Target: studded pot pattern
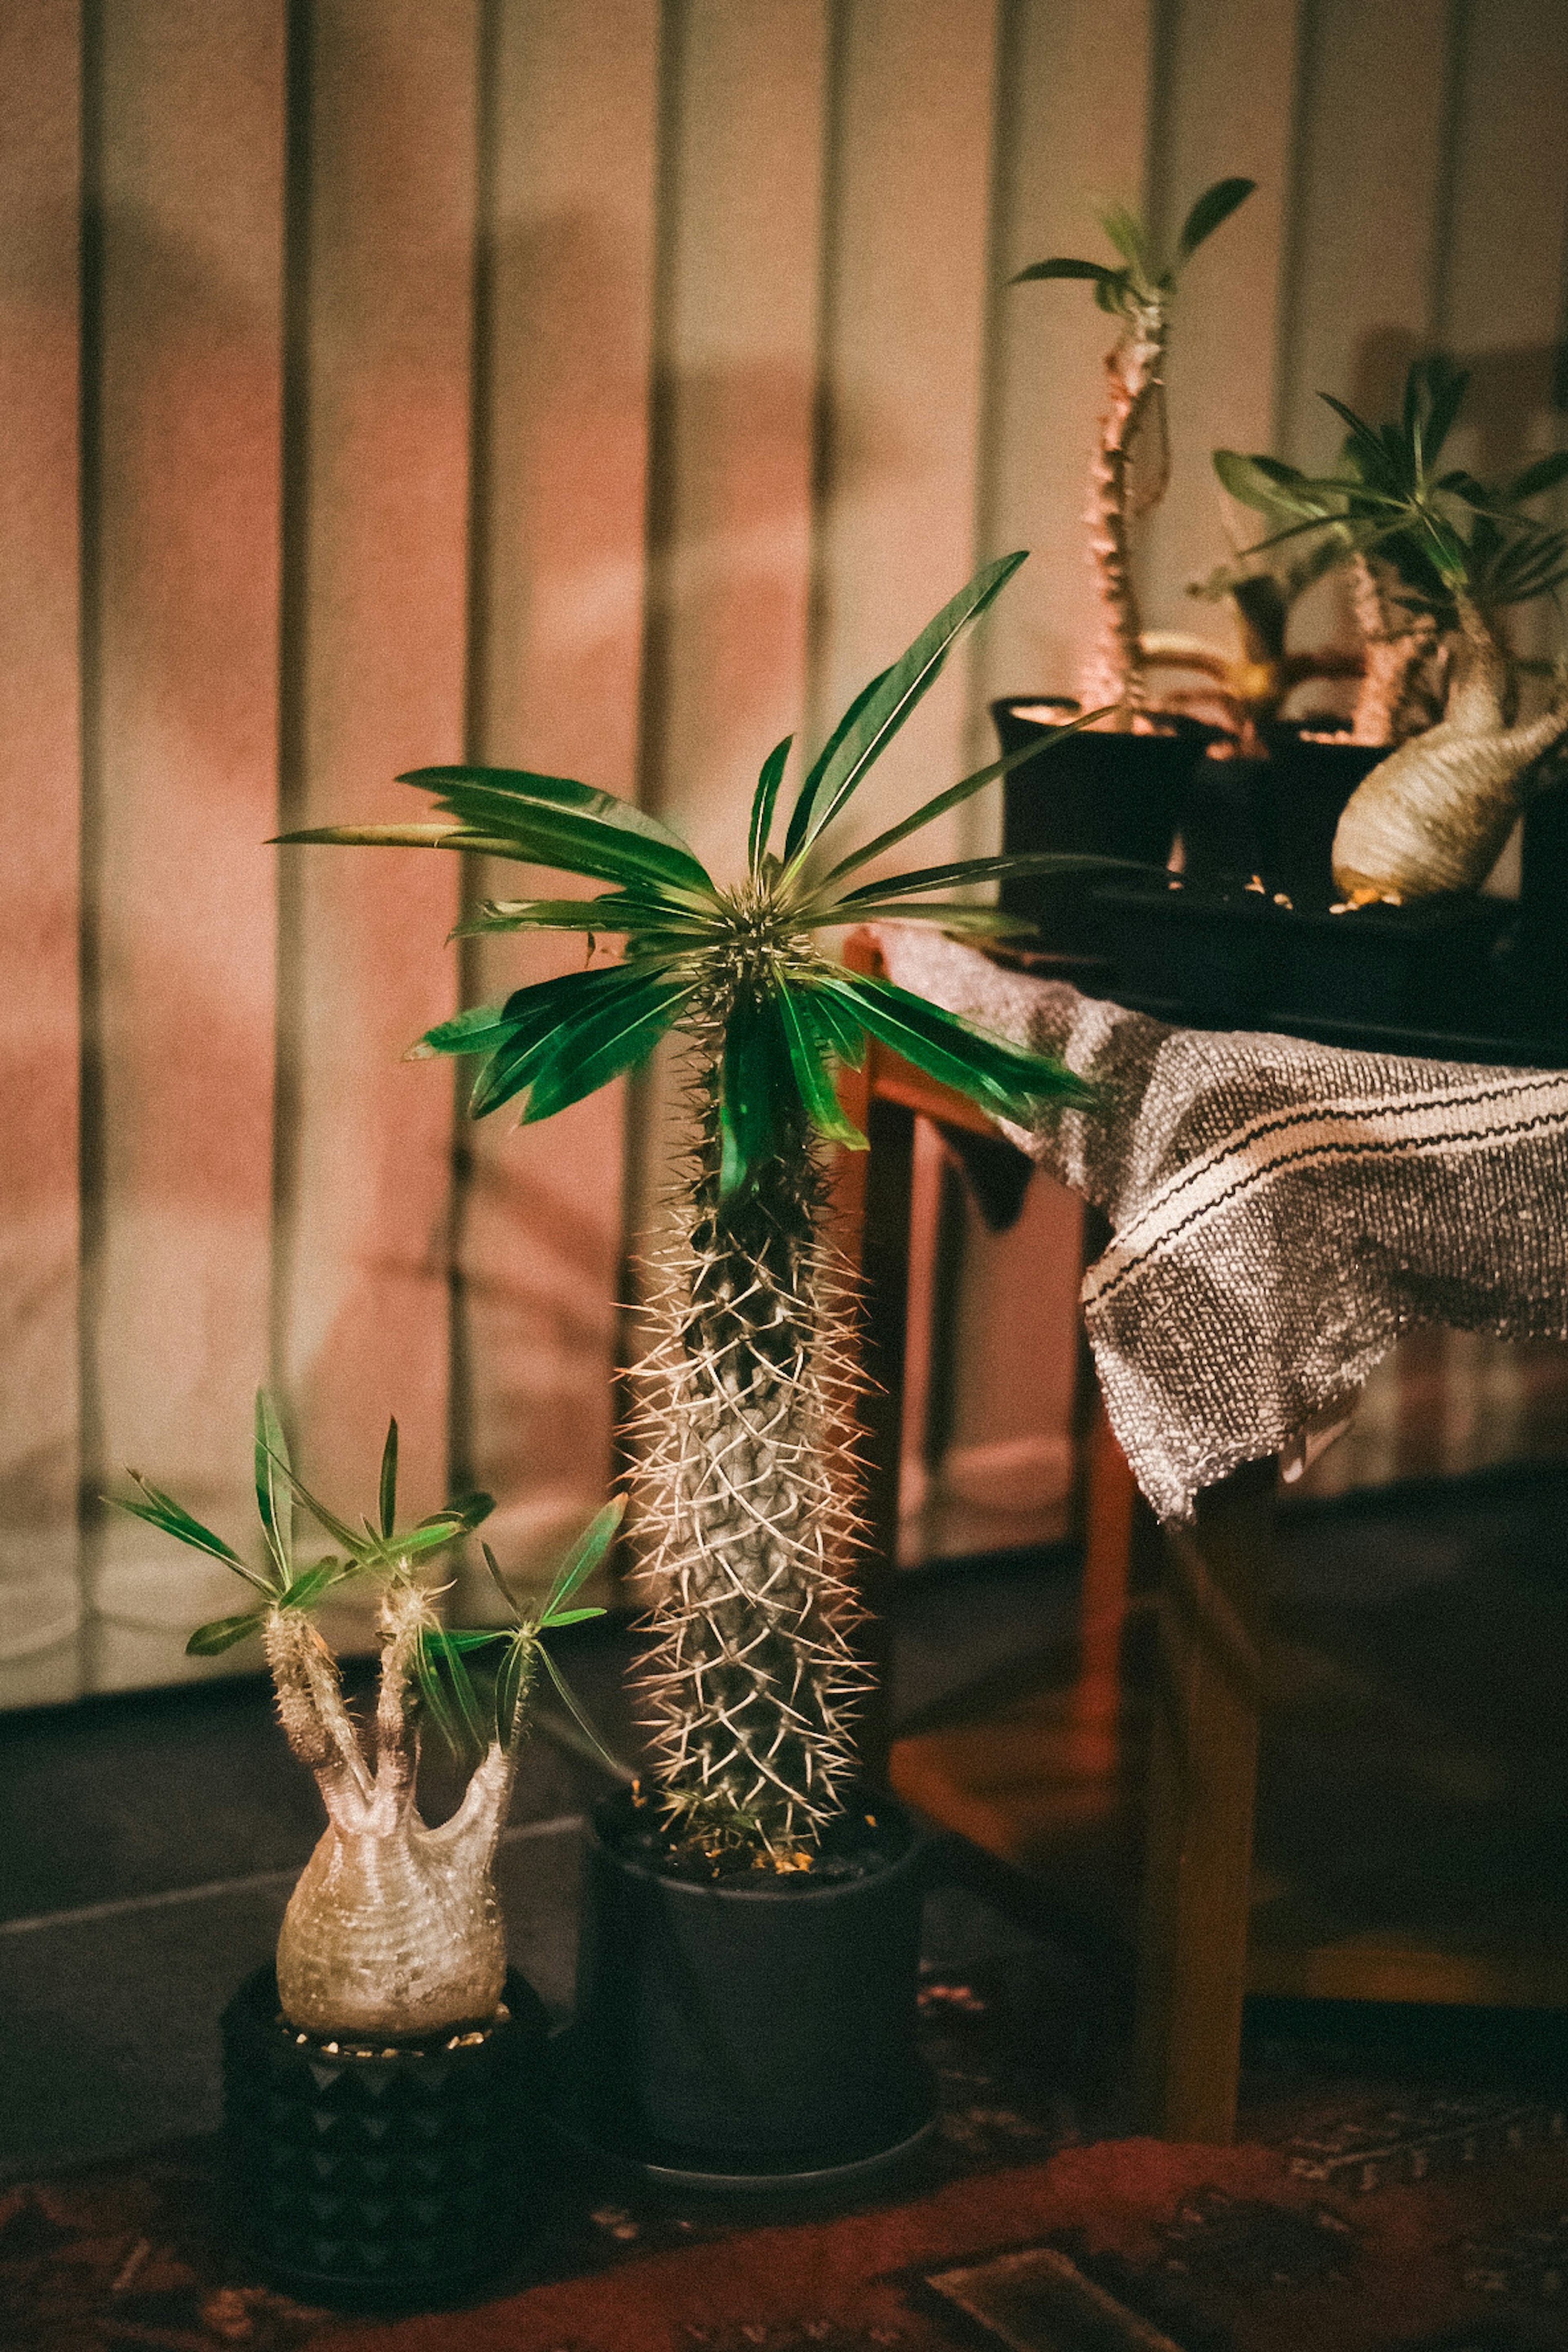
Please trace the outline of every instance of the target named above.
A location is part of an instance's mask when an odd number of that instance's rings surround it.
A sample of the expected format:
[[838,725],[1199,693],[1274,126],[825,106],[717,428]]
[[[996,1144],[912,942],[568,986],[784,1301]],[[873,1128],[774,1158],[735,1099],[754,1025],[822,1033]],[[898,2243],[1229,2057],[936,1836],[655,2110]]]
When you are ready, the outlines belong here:
[[518,2250],[520,2198],[535,2146],[533,2102],[539,2084],[545,2021],[542,2006],[523,1979],[509,1970],[502,2012],[489,2027],[437,2033],[423,2042],[384,2046],[304,2034],[279,2013],[275,1972],[268,1967],[245,1980],[223,2016],[225,2126],[237,2218],[259,2264],[275,2281],[308,2300],[374,2307],[432,2305],[460,2295],[497,2272]]

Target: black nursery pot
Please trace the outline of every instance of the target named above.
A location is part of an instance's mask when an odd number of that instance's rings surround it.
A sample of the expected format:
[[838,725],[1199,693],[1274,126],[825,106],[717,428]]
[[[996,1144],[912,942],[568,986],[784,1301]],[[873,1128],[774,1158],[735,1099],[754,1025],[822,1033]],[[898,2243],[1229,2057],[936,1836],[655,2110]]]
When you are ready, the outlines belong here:
[[258,2265],[272,2282],[308,2302],[370,2310],[431,2308],[471,2295],[517,2254],[521,2196],[545,2128],[531,2116],[542,2079],[546,2013],[524,1979],[509,1970],[502,2015],[488,2028],[438,2034],[425,2042],[382,2048],[303,2034],[279,2013],[276,1974],[269,1966],[246,1979],[222,2017],[226,2151],[237,2222]]
[[1263,730],[1270,758],[1254,772],[1258,779],[1253,814],[1262,869],[1269,883],[1299,903],[1327,902],[1336,896],[1331,873],[1332,843],[1341,814],[1360,783],[1388,754],[1389,748],[1304,739],[1299,727],[1275,722]]
[[[1189,719],[1172,719],[1168,734],[1114,733],[1090,730],[1057,740],[1054,723],[1023,715],[1030,707],[1059,709],[1064,719],[1075,715],[1078,706],[1059,697],[1012,697],[992,703],[992,716],[1004,754],[1038,743],[1039,758],[1023,760],[1005,784],[1004,847],[1007,852],[1098,854],[1164,867],[1194,766],[1215,731]],[[1092,951],[1099,941],[1090,895],[1095,877],[1026,877],[1002,883],[1001,904],[1039,926],[1045,946],[1074,952]]]
[[748,2186],[839,2172],[892,2156],[922,2134],[934,2114],[934,2088],[916,2049],[918,1969],[922,1898],[922,1840],[893,1801],[879,1797],[867,1869],[848,1878],[752,1874],[702,1882],[668,1875],[632,1837],[637,1813],[625,1794],[596,1809],[586,1851],[575,2023],[557,2048],[558,2109],[569,2131],[653,2171]]

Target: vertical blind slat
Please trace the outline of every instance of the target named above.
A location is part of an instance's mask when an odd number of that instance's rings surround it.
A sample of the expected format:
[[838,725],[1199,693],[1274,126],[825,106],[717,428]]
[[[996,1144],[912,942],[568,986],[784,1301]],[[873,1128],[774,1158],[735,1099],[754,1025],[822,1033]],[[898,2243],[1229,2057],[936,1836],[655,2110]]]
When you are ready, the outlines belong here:
[[[307,232],[306,487],[300,645],[302,772],[295,787],[297,821],[411,820],[429,814],[426,801],[392,780],[400,770],[460,757],[464,727],[470,341],[478,26],[475,0],[392,0],[370,12],[345,0],[321,0],[313,19]],[[369,1490],[387,1415],[399,1418],[407,1507],[426,1512],[441,1497],[447,1471],[448,1232],[453,1080],[448,1066],[405,1063],[405,1050],[455,1003],[453,960],[444,941],[458,910],[456,860],[402,851],[308,849],[284,853],[297,905],[298,966],[288,972],[283,1054],[289,1076],[283,1370],[310,1462],[342,1492]]]
[[[271,854],[261,846],[275,817],[279,391],[283,54],[281,5],[246,0],[107,0],[102,54],[102,234],[98,545],[97,902],[102,1122],[87,1180],[99,1188],[101,1242],[87,1352],[102,1453],[85,1466],[95,1487],[137,1464],[231,1528],[243,1524],[248,1398],[264,1366],[268,1309],[275,908]],[[101,1619],[99,1686],[135,1681],[194,1612],[230,1606],[228,1579],[205,1572],[139,1523],[115,1516],[103,1528],[94,1591]]]
[[[912,11],[891,0],[851,0],[837,56],[832,216],[826,224],[825,393],[828,436],[819,532],[814,714],[819,734],[966,580],[975,561],[978,440],[989,263],[987,224],[996,12],[994,0],[939,0]],[[967,740],[967,655],[958,658],[858,795],[847,817],[846,837],[868,838],[910,809],[923,789],[959,778]],[[968,830],[962,812],[920,840],[931,861],[961,853]]]
[[[657,0],[511,0],[500,11],[490,215],[481,225],[488,284],[479,410],[487,507],[477,529],[475,751],[484,759],[570,775],[636,797],[658,109]],[[597,1506],[607,1473],[619,1253],[624,1087],[612,1087],[542,1127],[519,1132],[507,1114],[468,1129],[471,1171],[460,1213],[467,1473],[501,1501],[490,1536],[502,1560],[529,1573],[568,1522]],[[469,999],[483,1002],[583,961],[582,940],[550,935],[475,943],[466,961]],[[476,895],[566,894],[572,881],[490,861],[475,878]]]
[[992,432],[983,528],[986,552],[1028,546],[1031,562],[995,611],[980,652],[986,697],[1035,692],[1071,694],[1094,617],[1082,520],[1088,465],[1104,392],[1101,362],[1111,327],[1081,284],[1004,285],[1017,270],[1053,255],[1100,257],[1106,247],[1091,207],[1098,197],[1140,205],[1148,127],[1151,0],[1014,0],[1006,10],[1009,86],[999,93],[998,218],[993,243],[1002,290],[994,292]]
[[0,667],[0,787],[7,814],[0,854],[5,919],[0,937],[0,1130],[6,1138],[0,1221],[0,1695],[14,1704],[73,1688],[77,1657],[68,1639],[78,1614],[78,1185],[79,734],[77,478],[79,26],[75,0],[0,11],[0,606],[6,652]]
[[1178,289],[1168,364],[1170,491],[1152,522],[1141,569],[1148,625],[1205,629],[1210,611],[1187,598],[1186,584],[1226,557],[1210,455],[1217,445],[1252,450],[1267,448],[1273,425],[1285,192],[1289,176],[1300,0],[1184,0],[1175,8],[1156,181],[1149,194],[1150,215],[1172,249],[1187,209],[1206,185],[1236,173],[1256,180],[1256,192],[1198,254]]

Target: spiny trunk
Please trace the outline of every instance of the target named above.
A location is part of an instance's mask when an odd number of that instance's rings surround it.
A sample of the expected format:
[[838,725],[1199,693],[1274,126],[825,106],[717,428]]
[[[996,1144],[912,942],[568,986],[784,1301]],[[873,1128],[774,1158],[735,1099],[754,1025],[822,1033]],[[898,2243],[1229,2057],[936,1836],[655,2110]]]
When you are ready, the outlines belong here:
[[856,1539],[858,1470],[847,1438],[855,1388],[847,1375],[849,1306],[819,1239],[825,1192],[813,1141],[798,1119],[748,1192],[728,1203],[720,1202],[721,1146],[713,1085],[698,1080],[694,1103],[701,1140],[691,1172],[689,1239],[665,1267],[666,1283],[654,1306],[658,1339],[640,1370],[638,1506],[652,1544],[654,1643],[644,1670],[663,1806],[679,1843],[714,1860],[747,1853],[761,1864],[812,1843],[841,1809],[857,1768],[849,1721],[865,1674],[846,1636],[855,1611],[841,1569]]
[[1132,574],[1128,527],[1131,509],[1129,473],[1133,445],[1158,387],[1167,332],[1163,307],[1140,308],[1106,362],[1109,399],[1090,473],[1089,500],[1086,512],[1100,604],[1098,640],[1079,678],[1079,698],[1084,709],[1116,705],[1115,728],[1130,731],[1146,699],[1140,614]]
[[1529,794],[1533,766],[1568,730],[1568,681],[1559,680],[1550,709],[1529,725],[1504,725],[1510,679],[1508,657],[1473,603],[1462,596],[1458,600],[1461,632],[1444,720],[1394,750],[1361,784],[1341,817],[1333,845],[1333,878],[1353,903],[1406,900],[1478,887],[1484,882]]
[[437,1831],[426,1828],[414,1801],[419,1740],[411,1717],[411,1667],[425,1601],[412,1588],[395,1588],[383,1600],[383,1649],[373,1771],[342,1701],[335,1664],[305,1614],[297,1611],[273,1612],[265,1639],[285,1730],[297,1755],[313,1770],[328,1811],[328,1824],[289,1903],[278,1947],[279,1993],[284,2012],[296,2026],[319,2035],[407,2041],[494,2016],[506,1976],[504,1937],[490,1867],[512,1780],[515,1748],[493,1744],[472,1776],[458,1811]]
[[1353,557],[1349,568],[1353,614],[1364,653],[1364,664],[1352,717],[1351,742],[1365,746],[1395,745],[1431,725],[1436,713],[1421,690],[1421,674],[1437,651],[1437,632],[1431,614],[1405,614],[1387,599],[1371,561],[1363,552]]

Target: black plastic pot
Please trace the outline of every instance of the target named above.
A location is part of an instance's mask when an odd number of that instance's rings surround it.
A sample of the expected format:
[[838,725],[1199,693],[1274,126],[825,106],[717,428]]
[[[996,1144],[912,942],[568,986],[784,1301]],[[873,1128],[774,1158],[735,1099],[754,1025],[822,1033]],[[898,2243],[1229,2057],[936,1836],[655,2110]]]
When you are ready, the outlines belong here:
[[521,2193],[545,2132],[536,2116],[544,2064],[545,2011],[525,1979],[509,1970],[502,2017],[490,2026],[383,2050],[301,2033],[279,2014],[275,1971],[268,1967],[244,1981],[222,2019],[226,2157],[237,2224],[267,2277],[306,2302],[366,2309],[434,2308],[473,2294],[517,2255]]
[[[1039,757],[1020,761],[1005,784],[1004,846],[1006,851],[1104,855],[1164,867],[1195,764],[1215,731],[1189,719],[1172,719],[1170,733],[1141,734],[1089,730],[1058,740],[1052,721],[1023,715],[1029,709],[1059,710],[1064,719],[1076,714],[1077,704],[1057,697],[1010,697],[991,704],[992,716],[1004,753],[1039,744]],[[1073,952],[1094,952],[1099,938],[1090,896],[1091,877],[1022,877],[1002,884],[1001,904],[1037,925],[1044,946]]]
[[1304,739],[1299,728],[1276,722],[1264,730],[1270,758],[1257,769],[1253,814],[1262,872],[1271,887],[1302,904],[1327,904],[1337,896],[1331,878],[1331,848],[1340,816],[1362,780],[1388,755],[1388,748]]
[[867,2167],[900,2151],[925,2132],[934,2114],[934,2087],[915,2047],[923,1842],[891,1800],[879,1800],[872,1865],[861,1875],[834,1880],[805,1874],[700,1882],[667,1875],[628,1836],[637,1817],[624,1794],[596,1810],[586,1849],[575,2023],[556,2047],[557,2110],[567,2131],[656,2175],[740,2187],[801,2180]]

